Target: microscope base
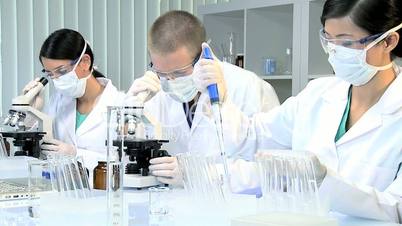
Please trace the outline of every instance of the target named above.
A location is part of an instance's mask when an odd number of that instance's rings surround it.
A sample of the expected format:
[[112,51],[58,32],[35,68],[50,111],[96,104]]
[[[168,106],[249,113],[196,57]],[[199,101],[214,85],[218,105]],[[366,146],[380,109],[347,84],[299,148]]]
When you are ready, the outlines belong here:
[[160,184],[161,183],[157,181],[156,177],[152,176],[143,176],[139,174],[126,174],[124,175],[123,184],[124,182],[123,186],[126,187],[139,188],[143,188],[155,186]]
[[5,131],[1,133],[4,139],[5,138],[12,138],[14,147],[18,147],[21,149],[13,154],[16,156],[30,156],[35,158],[39,158],[41,157],[41,153],[40,142],[44,136],[45,136],[46,132],[24,131]]

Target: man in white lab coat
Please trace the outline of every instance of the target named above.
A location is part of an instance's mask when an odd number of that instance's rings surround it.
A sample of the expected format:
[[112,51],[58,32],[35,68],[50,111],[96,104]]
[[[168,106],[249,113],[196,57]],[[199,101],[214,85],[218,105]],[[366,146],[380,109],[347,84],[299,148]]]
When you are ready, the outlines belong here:
[[[260,79],[253,73],[233,65],[220,62],[216,58],[212,60],[200,59],[202,49],[202,44],[206,38],[206,32],[200,21],[194,16],[184,11],[172,11],[163,15],[156,20],[150,29],[148,37],[148,48],[151,60],[150,69],[143,77],[135,80],[128,93],[141,98],[145,102],[144,111],[158,120],[162,127],[162,137],[169,140],[168,144],[164,146],[171,155],[190,151],[205,154],[219,154],[218,139],[214,120],[206,116],[212,114],[209,110],[210,102],[206,86],[202,81],[208,81],[208,77],[214,78],[216,74],[220,80],[226,80],[218,85],[218,90],[220,100],[228,99],[247,115],[261,111],[266,112],[279,104],[277,96],[271,85]],[[176,157],[163,157],[151,160],[150,170],[162,183],[173,184],[177,183],[177,175],[178,171]],[[253,156],[247,156],[243,153],[226,150],[229,156],[249,159]],[[205,42],[203,48],[210,48]]]
[[[313,81],[297,96],[289,98],[284,104],[267,113],[256,114],[251,119],[243,114],[235,105],[226,100],[222,107],[224,134],[227,149],[260,151],[260,155],[264,155],[264,149],[281,149],[306,150],[314,153],[312,159],[321,193],[329,198],[332,210],[350,215],[398,222],[402,223],[402,179],[401,175],[402,153],[402,70],[394,62],[395,57],[402,57],[402,44],[400,40],[402,22],[400,1],[385,0],[371,1],[352,1],[326,0],[321,20],[324,27],[319,35],[324,49],[329,55],[329,61],[335,72],[335,77],[317,79]],[[232,172],[243,172],[243,181],[232,181],[236,190],[247,189],[258,186],[258,173],[248,162],[238,161],[232,167]],[[245,174],[245,169],[253,171],[249,175]]]

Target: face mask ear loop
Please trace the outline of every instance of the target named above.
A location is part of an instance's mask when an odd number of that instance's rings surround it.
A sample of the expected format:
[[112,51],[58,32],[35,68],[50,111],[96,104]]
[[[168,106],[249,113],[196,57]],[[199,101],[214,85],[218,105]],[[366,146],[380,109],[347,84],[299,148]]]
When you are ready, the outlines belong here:
[[390,64],[383,66],[379,67],[375,67],[377,70],[382,71],[387,70],[393,67],[394,65],[394,64],[392,61]]

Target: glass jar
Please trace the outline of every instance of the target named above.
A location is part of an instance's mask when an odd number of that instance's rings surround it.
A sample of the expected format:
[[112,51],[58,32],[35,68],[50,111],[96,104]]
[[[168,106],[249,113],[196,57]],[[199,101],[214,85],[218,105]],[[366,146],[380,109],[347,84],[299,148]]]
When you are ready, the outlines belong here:
[[93,188],[96,189],[102,190],[106,190],[106,186],[107,168],[107,162],[105,161],[98,161],[98,165],[94,168],[93,177]]

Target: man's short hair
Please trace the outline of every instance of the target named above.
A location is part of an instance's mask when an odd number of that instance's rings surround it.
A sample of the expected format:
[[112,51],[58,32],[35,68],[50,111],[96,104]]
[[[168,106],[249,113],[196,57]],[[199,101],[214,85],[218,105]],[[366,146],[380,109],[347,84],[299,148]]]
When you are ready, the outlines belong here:
[[176,11],[170,11],[157,18],[151,27],[148,36],[148,50],[153,53],[162,54],[172,53],[181,47],[187,47],[191,54],[197,55],[201,50],[201,46],[202,42],[205,42],[206,36],[205,28],[199,19],[193,15],[185,11]]

